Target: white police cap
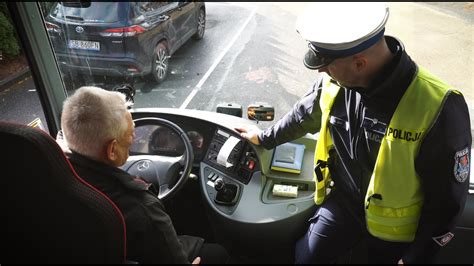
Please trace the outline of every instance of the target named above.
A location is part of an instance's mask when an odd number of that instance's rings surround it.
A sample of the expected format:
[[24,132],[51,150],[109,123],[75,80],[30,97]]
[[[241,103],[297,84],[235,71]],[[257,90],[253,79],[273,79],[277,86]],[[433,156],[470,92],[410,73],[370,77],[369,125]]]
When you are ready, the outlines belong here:
[[377,42],[384,34],[385,25],[389,15],[389,10],[386,3],[360,3],[354,2],[346,3],[338,2],[324,3],[319,2],[315,3],[311,3],[298,18],[296,24],[296,30],[303,38],[309,42],[309,50],[305,56],[304,65],[311,69],[317,69],[326,65],[334,59],[349,56],[360,52],[368,48]]

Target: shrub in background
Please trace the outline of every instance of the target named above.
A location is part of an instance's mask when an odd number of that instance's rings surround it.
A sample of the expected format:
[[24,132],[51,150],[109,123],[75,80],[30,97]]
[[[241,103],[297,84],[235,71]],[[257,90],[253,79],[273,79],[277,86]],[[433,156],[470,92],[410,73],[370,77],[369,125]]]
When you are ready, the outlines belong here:
[[16,33],[14,28],[11,22],[11,19],[8,11],[6,7],[6,2],[0,2],[0,49],[1,55],[12,58],[18,56],[20,53],[20,48],[16,37]]

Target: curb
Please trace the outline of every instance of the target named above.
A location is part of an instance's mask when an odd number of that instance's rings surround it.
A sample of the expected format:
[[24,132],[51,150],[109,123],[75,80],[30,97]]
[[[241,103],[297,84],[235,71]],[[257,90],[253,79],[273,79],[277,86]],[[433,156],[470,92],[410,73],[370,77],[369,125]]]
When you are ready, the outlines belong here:
[[26,68],[0,81],[0,86],[1,88],[9,86],[23,79],[29,75],[30,75],[30,71],[29,67],[26,67]]

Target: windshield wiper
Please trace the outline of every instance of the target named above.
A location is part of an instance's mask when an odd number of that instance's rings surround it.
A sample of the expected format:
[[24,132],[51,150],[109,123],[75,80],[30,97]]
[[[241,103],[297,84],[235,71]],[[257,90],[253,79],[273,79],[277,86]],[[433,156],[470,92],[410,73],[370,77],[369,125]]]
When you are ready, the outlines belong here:
[[84,21],[85,20],[81,17],[75,16],[63,16],[64,18],[74,20]]

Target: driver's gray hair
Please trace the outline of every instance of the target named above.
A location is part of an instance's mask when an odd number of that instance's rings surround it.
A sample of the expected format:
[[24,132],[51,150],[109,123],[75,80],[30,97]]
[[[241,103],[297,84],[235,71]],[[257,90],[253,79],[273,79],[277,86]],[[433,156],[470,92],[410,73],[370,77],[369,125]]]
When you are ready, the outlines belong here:
[[105,147],[110,140],[122,138],[128,128],[128,126],[125,114],[128,112],[126,99],[125,95],[119,92],[103,90],[97,87],[85,86],[80,88],[64,102],[61,123],[65,141],[70,149],[81,154],[95,159],[99,159],[105,157]]

